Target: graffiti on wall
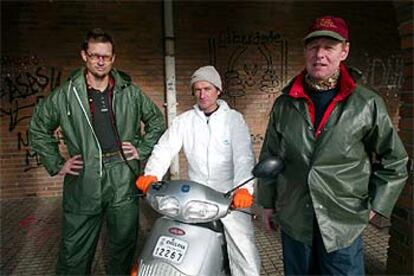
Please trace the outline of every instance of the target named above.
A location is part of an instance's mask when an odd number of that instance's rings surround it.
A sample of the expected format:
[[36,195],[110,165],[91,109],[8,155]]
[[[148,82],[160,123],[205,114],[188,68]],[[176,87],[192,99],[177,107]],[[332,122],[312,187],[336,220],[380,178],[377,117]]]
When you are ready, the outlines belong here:
[[0,109],[0,118],[7,123],[8,130],[11,135],[16,135],[16,149],[18,152],[25,151],[25,157],[24,172],[41,166],[37,154],[30,150],[28,141],[27,124],[31,116],[33,109],[40,100],[46,95],[44,94],[60,85],[61,75],[62,73],[60,69],[52,66],[45,65],[44,61],[40,60],[37,56],[11,57],[5,56],[1,58],[1,64],[2,70],[0,78],[0,98],[1,102]]
[[365,53],[366,62],[365,63],[365,67],[361,68],[364,72],[365,77],[366,81],[370,86],[375,88],[386,87],[394,87],[400,89],[402,86],[404,79],[403,74],[403,70],[404,64],[402,56],[398,54],[394,54],[384,59],[379,58],[375,57],[371,57],[368,53]]
[[223,75],[224,85],[223,91],[226,96],[231,97],[241,97],[249,93],[264,93],[273,94],[278,93],[285,83],[287,75],[287,41],[283,39],[281,34],[273,31],[265,32],[260,31],[249,33],[242,33],[228,29],[209,39],[209,50],[210,64],[216,66]]
[[365,55],[366,61],[361,69],[364,76],[364,83],[373,88],[381,95],[385,102],[390,116],[396,128],[398,129],[399,121],[400,117],[399,112],[401,104],[400,93],[404,80],[403,73],[404,62],[402,56],[399,54],[393,54],[383,59],[381,58],[371,56],[366,53]]
[[[268,105],[264,108],[263,115],[266,117],[270,110],[274,100],[280,93],[287,81],[287,66],[288,62],[287,58],[288,46],[287,40],[278,32],[274,31],[258,31],[249,33],[232,30],[229,28],[224,31],[220,32],[216,36],[209,38],[209,52],[210,64],[214,65],[222,75],[223,84],[223,94],[225,99],[230,100],[233,107],[237,107],[245,95],[267,95],[267,101],[261,105]],[[263,140],[263,133],[256,133],[251,135],[253,144],[261,144]]]

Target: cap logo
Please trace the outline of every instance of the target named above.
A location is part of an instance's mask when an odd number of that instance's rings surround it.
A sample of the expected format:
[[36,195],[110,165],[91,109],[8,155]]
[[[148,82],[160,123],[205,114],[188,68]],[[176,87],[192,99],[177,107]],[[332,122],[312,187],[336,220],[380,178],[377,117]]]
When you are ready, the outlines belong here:
[[329,16],[324,16],[318,18],[314,20],[312,24],[309,28],[308,33],[304,39],[307,40],[311,38],[318,37],[322,36],[329,37],[342,41],[348,41],[349,39],[348,31],[348,27],[346,23],[343,19],[339,17]]
[[324,18],[320,19],[318,26],[319,25],[318,27],[328,28],[332,28],[336,29],[337,27],[334,23],[332,19],[330,18]]

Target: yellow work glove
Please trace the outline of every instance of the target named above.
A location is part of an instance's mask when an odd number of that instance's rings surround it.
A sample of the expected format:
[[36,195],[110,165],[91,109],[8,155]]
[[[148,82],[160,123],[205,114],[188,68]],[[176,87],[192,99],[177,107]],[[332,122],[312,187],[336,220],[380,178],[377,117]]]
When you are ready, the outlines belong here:
[[237,189],[234,194],[233,199],[233,203],[232,203],[235,208],[246,208],[250,207],[253,203],[253,197],[249,192],[247,189],[243,188],[241,189]]
[[158,181],[157,177],[152,175],[143,175],[145,176],[140,176],[136,181],[136,186],[137,188],[145,193],[146,193],[149,188],[151,184]]

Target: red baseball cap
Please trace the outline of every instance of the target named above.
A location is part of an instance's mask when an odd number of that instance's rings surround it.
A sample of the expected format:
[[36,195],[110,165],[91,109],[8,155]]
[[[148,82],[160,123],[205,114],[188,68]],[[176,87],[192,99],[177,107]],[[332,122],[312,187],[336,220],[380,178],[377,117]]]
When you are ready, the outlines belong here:
[[339,17],[331,16],[323,16],[315,19],[309,29],[307,34],[304,39],[305,42],[312,38],[321,37],[328,37],[333,38],[337,40],[345,42],[345,41],[349,41],[349,34],[348,27],[344,19]]

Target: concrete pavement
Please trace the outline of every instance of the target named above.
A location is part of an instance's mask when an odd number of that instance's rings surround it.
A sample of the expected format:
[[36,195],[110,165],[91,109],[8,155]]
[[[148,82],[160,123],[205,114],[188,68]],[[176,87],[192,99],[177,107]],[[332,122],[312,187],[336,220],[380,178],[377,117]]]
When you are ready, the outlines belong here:
[[[0,201],[1,224],[0,275],[53,275],[59,244],[61,221],[61,197],[54,198],[34,198],[7,200]],[[263,230],[260,218],[254,221],[256,234],[256,240],[262,262],[261,276],[283,275],[283,267],[279,232],[270,233]],[[366,270],[368,275],[381,275],[385,274],[386,261],[389,235],[387,228],[379,229],[371,225],[364,232]],[[93,275],[105,275],[105,238],[105,229],[103,229],[93,267]],[[141,220],[140,247],[156,216],[149,207],[141,203]]]

